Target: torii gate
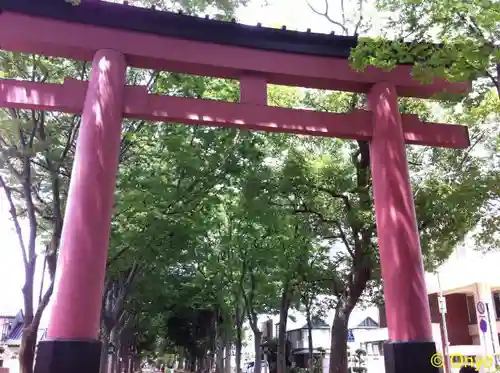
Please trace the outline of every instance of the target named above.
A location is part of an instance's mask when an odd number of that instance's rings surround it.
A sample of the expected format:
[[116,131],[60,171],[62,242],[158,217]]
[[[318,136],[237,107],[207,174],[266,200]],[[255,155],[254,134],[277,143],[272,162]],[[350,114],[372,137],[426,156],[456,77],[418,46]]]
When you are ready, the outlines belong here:
[[[401,65],[391,71],[368,68],[363,74],[352,70],[347,59],[351,48],[356,45],[356,38],[252,27],[118,4],[87,1],[76,7],[59,0],[0,0],[0,47],[5,50],[92,61],[91,81],[66,80],[62,85],[0,79],[0,107],[58,111],[82,115],[62,235],[51,316],[46,339],[39,343],[35,369],[36,373],[98,373],[100,346],[98,338],[102,294],[121,132],[122,117],[151,120],[343,138],[369,141],[379,247],[390,341],[385,348],[386,373],[435,373],[439,370],[430,363],[430,357],[435,353],[419,238],[404,143],[464,149],[469,146],[468,130],[462,126],[421,122],[416,115],[399,115],[397,96],[428,98],[442,91],[465,93],[470,89],[470,83],[450,83],[439,80],[425,86],[411,77],[411,66]],[[233,103],[147,94],[146,87],[124,86],[127,66],[208,76],[239,79],[241,91],[240,103]],[[266,83],[368,93],[370,110],[342,114],[267,107]]]

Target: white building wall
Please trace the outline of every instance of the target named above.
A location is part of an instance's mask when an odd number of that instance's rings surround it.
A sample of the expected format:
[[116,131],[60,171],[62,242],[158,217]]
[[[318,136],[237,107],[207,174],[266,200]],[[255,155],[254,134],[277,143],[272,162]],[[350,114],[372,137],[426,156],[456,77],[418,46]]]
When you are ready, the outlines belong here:
[[[328,329],[317,329],[312,331],[313,347],[316,348],[322,348],[328,350],[330,349],[331,337],[331,331]],[[308,340],[306,339],[305,345],[307,349],[309,346]],[[307,336],[307,330],[306,332],[306,338]]]
[[[353,332],[355,338],[355,342],[353,343],[351,348],[353,352],[359,347],[367,352],[366,361],[367,373],[385,373],[385,363],[383,353],[383,344],[389,340],[388,328],[375,328],[373,329],[355,329]],[[436,344],[437,351],[442,353],[441,334],[440,325],[436,323],[432,325],[433,338]]]
[[494,288],[500,288],[500,271],[498,271],[498,264],[500,261],[500,252],[491,252],[485,253],[478,251],[472,245],[468,247],[461,247],[457,248],[447,261],[442,265],[438,269],[435,273],[426,273],[426,282],[428,293],[435,293],[439,292],[440,284],[443,292],[458,290],[471,284],[478,283],[484,283],[489,284]]

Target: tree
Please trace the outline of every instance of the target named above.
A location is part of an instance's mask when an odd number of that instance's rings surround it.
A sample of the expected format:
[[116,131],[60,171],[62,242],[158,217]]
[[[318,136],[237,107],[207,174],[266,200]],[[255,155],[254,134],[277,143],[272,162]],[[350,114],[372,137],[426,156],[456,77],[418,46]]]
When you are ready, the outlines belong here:
[[[487,201],[483,207],[483,216],[480,222],[476,236],[478,246],[488,249],[498,248],[500,244],[499,234],[500,228],[500,193],[496,187],[499,183],[498,143],[500,136],[500,130],[496,124],[500,115],[499,97],[500,93],[500,51],[499,47],[500,33],[498,26],[500,7],[497,1],[474,1],[449,0],[442,2],[427,0],[417,2],[406,0],[378,0],[379,9],[393,13],[386,27],[401,41],[389,41],[382,39],[363,39],[351,56],[354,66],[361,70],[368,65],[391,68],[400,62],[414,62],[414,74],[425,82],[435,76],[454,81],[475,80],[472,94],[465,98],[459,107],[447,105],[450,111],[449,120],[469,124],[473,146],[469,151],[484,147],[489,154],[485,159],[483,168],[490,172],[491,184]],[[434,41],[441,44],[423,44],[423,42]]]
[[[25,281],[23,288],[24,312],[24,326],[19,357],[22,373],[30,373],[32,369],[39,323],[52,294],[57,252],[61,235],[63,223],[64,197],[66,193],[72,163],[74,139],[79,125],[79,117],[64,115],[54,115],[49,113],[10,109],[0,112],[0,185],[5,193],[10,207],[10,213],[19,241],[19,246],[24,263]],[[86,65],[78,62],[3,52],[0,56],[5,76],[21,78],[33,81],[56,82],[65,72],[84,78],[87,74]],[[50,280],[49,285],[39,302],[35,302],[34,289],[34,278],[39,255],[46,261]],[[27,219],[29,232],[23,232],[21,223]],[[39,250],[36,246],[44,246],[44,250]]]
[[[500,95],[500,71],[499,67],[500,60],[498,19],[500,12],[500,5],[496,2],[475,0],[466,2],[459,0],[447,0],[438,4],[430,0],[415,2],[404,0],[379,0],[378,5],[380,9],[394,12],[387,26],[399,37],[412,42],[407,44],[400,42],[384,42],[380,39],[373,40],[365,39],[359,50],[352,56],[362,65],[380,65],[383,58],[386,62],[386,66],[394,66],[395,63],[416,61],[415,70],[426,70],[427,74],[437,75],[452,80],[463,80],[480,77],[486,77],[486,81],[482,83],[483,87],[476,87],[484,92],[493,87]],[[436,41],[443,44],[439,45],[419,44],[418,43]],[[361,57],[363,49],[372,55],[368,58]]]
[[365,373],[367,370],[366,365],[365,367],[366,361],[365,363],[366,357],[366,351],[362,349],[357,349],[354,353],[354,362],[355,366],[351,370],[355,373]]
[[305,312],[308,334],[309,371],[313,372],[317,363],[314,354],[314,347],[312,335],[313,326],[316,322],[321,321],[327,310],[331,308],[332,298],[326,295],[332,292],[327,288],[330,282],[331,275],[328,270],[330,260],[326,258],[314,258],[309,262],[308,270],[298,274],[301,278],[301,283],[299,287],[299,292],[300,296],[298,308]]

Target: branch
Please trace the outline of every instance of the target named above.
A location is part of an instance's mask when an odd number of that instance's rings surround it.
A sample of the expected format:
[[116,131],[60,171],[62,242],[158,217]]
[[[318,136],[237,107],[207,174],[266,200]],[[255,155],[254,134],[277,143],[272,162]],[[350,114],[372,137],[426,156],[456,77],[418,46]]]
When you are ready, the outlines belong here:
[[318,15],[325,17],[328,21],[337,26],[341,28],[344,34],[348,35],[348,29],[341,23],[337,21],[336,21],[329,16],[329,5],[328,0],[324,0],[325,4],[325,10],[323,13],[317,10],[312,6],[308,0],[306,0],[306,2],[308,6],[312,11]]
[[[244,301],[244,310],[245,310],[251,327],[254,328],[254,321],[252,317],[254,313],[251,309],[252,307],[251,300],[248,296],[247,298],[246,292],[244,286],[244,275],[241,275],[241,280],[239,284],[241,291],[242,297]],[[245,260],[242,267],[246,268],[246,260]]]
[[243,290],[243,295],[245,302],[248,319],[251,327],[255,334],[257,329],[258,331],[258,326],[256,322],[257,318],[257,315],[255,311],[253,306],[254,302],[255,283],[255,275],[252,269],[249,274],[250,274],[250,295],[248,298],[246,295],[244,291]]
[[[346,235],[344,231],[343,230],[341,223],[337,220],[328,219],[324,217],[324,215],[317,211],[311,209],[304,205],[305,206],[301,209],[297,209],[293,212],[296,213],[307,213],[315,215],[324,223],[332,224],[336,226],[338,228],[340,237],[350,255],[354,257],[354,253],[350,245]],[[327,236],[330,237],[336,237],[334,236]]]
[[57,262],[57,251],[52,248],[50,248],[50,252],[45,253],[45,258],[47,265],[47,266],[49,273],[50,278],[54,281],[56,268]]
[[[345,27],[346,24],[346,22],[345,7],[344,0],[340,0],[341,5],[341,9],[342,23]],[[328,0],[325,0],[325,1],[328,7]],[[347,31],[346,34],[348,33]]]
[[346,195],[337,193],[333,191],[323,187],[312,187],[319,191],[327,194],[333,198],[338,199],[342,199],[346,208],[346,209],[349,213],[352,210],[352,206],[350,202],[349,197]]
[[107,309],[107,305],[111,302],[110,301],[109,299],[111,295],[110,294],[112,290],[112,286],[113,284],[111,280],[106,280],[102,299],[101,312],[101,318],[102,324],[108,334],[112,327],[112,322],[111,317]]
[[[131,141],[126,138],[126,136],[123,136],[120,143],[120,149],[119,160],[121,163],[124,159],[132,143]],[[145,124],[145,121],[134,121],[123,131],[126,133],[132,132],[136,133],[140,131]],[[160,74],[160,71],[154,71],[151,75],[147,83],[146,82],[146,87],[149,93],[151,93],[153,87],[157,81]],[[136,122],[138,124],[135,126]]]
[[[27,248],[27,258],[28,262],[34,261],[36,256],[35,250],[37,231],[37,223],[35,210],[31,190],[31,165],[30,161],[32,157],[25,155],[22,156],[22,174],[20,175],[20,180],[24,194],[30,227],[29,239]],[[29,140],[28,141],[30,150],[32,148],[33,140],[38,126],[38,122],[36,119],[34,110],[32,111],[33,129]],[[21,126],[19,128],[19,138],[22,145],[22,151],[26,154],[27,146]],[[13,113],[14,116],[18,119],[17,113]]]
[[114,305],[112,315],[112,319],[115,324],[118,324],[124,312],[123,307],[124,309],[124,304],[129,292],[132,283],[134,279],[138,272],[139,266],[135,261],[130,268],[124,273],[125,280],[120,285],[118,292],[117,299]]
[[339,221],[336,222],[337,227],[339,230],[341,239],[350,255],[354,258],[355,254],[354,250],[352,250],[351,246],[343,229]]
[[73,116],[71,123],[72,121],[71,127],[69,131],[67,140],[59,161],[59,166],[61,165],[69,152],[70,149],[76,138],[80,125],[81,121],[81,116]]
[[359,13],[359,17],[358,21],[355,26],[354,33],[355,37],[356,36],[358,35],[358,31],[364,18],[363,15],[363,6],[364,0],[359,0],[359,5],[358,9]]
[[110,258],[108,260],[106,266],[106,270],[108,270],[111,265],[112,264],[124,254],[129,248],[128,246],[123,248],[115,254]]
[[33,123],[33,127],[31,131],[28,144],[29,144],[29,149],[32,149],[33,147],[34,142],[37,130],[39,123],[42,124],[44,123],[45,115],[46,114],[42,111],[38,113],[40,113],[40,120],[37,120],[36,115],[37,112],[35,110],[31,110],[31,116]]
[[[35,165],[40,167],[49,172],[51,172],[51,169],[46,165],[32,158],[29,161]],[[70,178],[72,176],[67,172],[60,170],[55,171],[57,172],[62,176]]]
[[41,302],[39,304],[32,321],[32,325],[36,326],[36,329],[38,329],[39,324],[44,311],[46,308],[50,300],[50,298],[53,292],[54,286],[54,280],[52,277],[49,287],[46,291],[42,298]]

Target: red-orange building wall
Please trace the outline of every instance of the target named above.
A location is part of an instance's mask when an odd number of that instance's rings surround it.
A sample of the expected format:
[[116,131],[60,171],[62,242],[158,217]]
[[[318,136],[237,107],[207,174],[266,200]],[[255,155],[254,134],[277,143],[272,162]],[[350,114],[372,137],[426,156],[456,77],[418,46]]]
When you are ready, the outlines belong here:
[[[472,345],[473,342],[468,330],[469,318],[467,304],[467,298],[466,294],[450,294],[446,296],[447,313],[446,316],[446,323],[448,331],[448,336],[450,345]],[[441,331],[443,331],[442,324],[442,318],[440,314],[438,305],[437,294],[429,294],[429,303],[431,314],[431,319],[432,323],[439,323],[441,327]],[[382,305],[379,309],[379,321],[380,327],[387,327],[387,322],[384,308]]]

